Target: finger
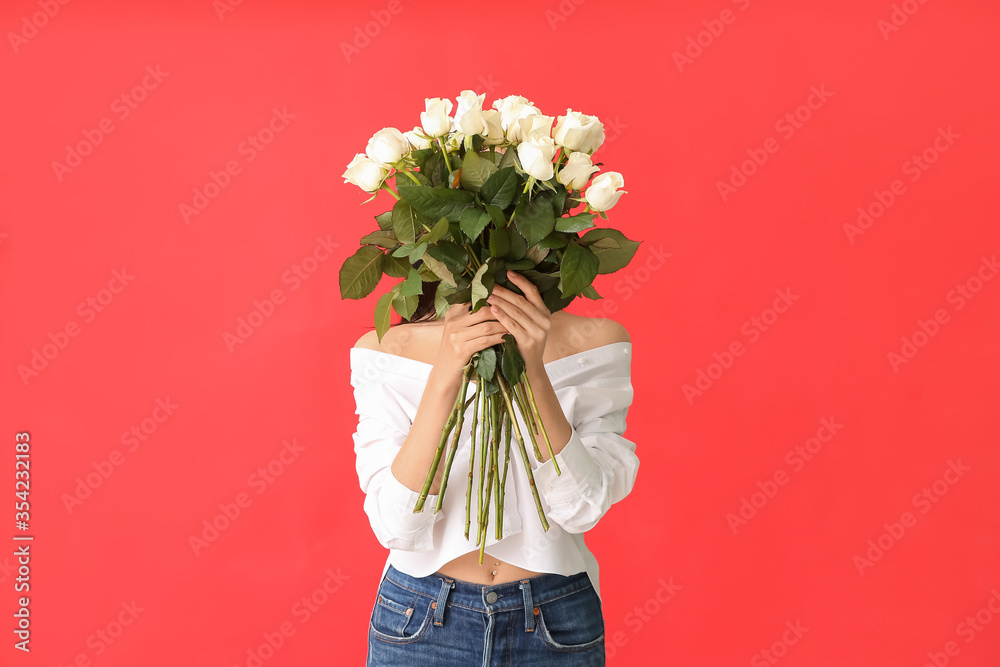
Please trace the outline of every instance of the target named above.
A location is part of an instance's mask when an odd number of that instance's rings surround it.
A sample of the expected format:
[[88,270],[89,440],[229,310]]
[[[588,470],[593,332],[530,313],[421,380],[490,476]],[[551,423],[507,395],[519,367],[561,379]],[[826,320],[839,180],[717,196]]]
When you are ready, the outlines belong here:
[[530,322],[540,328],[543,326],[545,318],[539,310],[522,296],[515,294],[508,290],[504,291],[512,296],[506,299],[504,295],[496,295],[497,305],[512,317],[522,323]]
[[518,321],[516,317],[502,308],[498,307],[494,308],[498,321],[502,324],[512,333],[516,330],[520,331],[524,329]]
[[524,292],[524,296],[531,304],[540,309],[548,309],[537,288],[529,279],[515,271],[507,270],[507,278]]

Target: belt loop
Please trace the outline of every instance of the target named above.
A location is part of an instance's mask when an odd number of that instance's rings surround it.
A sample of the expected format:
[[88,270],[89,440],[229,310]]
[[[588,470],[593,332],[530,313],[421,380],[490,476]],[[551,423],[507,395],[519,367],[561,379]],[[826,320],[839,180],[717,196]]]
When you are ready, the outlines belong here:
[[438,626],[443,626],[444,613],[449,592],[455,585],[453,581],[442,577],[442,583],[437,600],[431,604],[435,609],[434,620],[434,624]]
[[529,580],[523,580],[519,586],[522,590],[524,601],[525,623],[525,632],[534,632],[534,607],[532,599],[531,586]]

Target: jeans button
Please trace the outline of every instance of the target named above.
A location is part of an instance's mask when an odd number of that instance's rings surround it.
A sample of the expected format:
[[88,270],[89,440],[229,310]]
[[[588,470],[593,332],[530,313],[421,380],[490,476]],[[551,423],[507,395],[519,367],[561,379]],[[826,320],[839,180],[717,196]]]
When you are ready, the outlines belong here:
[[496,602],[498,598],[498,596],[496,592],[491,591],[486,595],[486,599],[487,603],[492,604]]

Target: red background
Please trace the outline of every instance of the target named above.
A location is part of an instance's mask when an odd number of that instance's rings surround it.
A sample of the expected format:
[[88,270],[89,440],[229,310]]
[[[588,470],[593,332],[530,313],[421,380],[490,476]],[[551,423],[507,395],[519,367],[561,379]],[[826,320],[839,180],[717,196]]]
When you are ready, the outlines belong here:
[[[469,2],[242,3],[221,14],[211,0],[162,4],[70,1],[35,31],[25,26],[47,1],[10,0],[0,9],[4,144],[0,209],[3,500],[2,664],[93,665],[239,665],[284,623],[295,629],[265,665],[363,664],[369,612],[385,555],[363,513],[350,436],[357,422],[349,380],[349,348],[371,325],[376,295],[359,302],[339,298],[338,268],[392,200],[384,193],[374,203],[339,175],[381,127],[413,128],[426,97],[455,97],[465,88],[496,98],[521,93],[553,117],[571,108],[603,119],[609,136],[597,159],[624,175],[627,192],[604,222],[643,242],[630,267],[595,282],[605,301],[578,300],[569,312],[620,320],[632,334],[634,399],[627,432],[642,461],[636,489],[587,536],[600,562],[610,665],[771,665],[758,652],[773,646],[783,665],[925,665],[996,665],[1000,660],[1000,589],[996,421],[1000,279],[976,283],[977,271],[1000,250],[996,203],[998,7],[984,0],[904,2],[915,13],[883,35],[893,2],[728,2]],[[31,433],[31,655],[13,650],[14,437],[19,430]],[[187,223],[178,209],[233,159],[240,171]],[[197,554],[188,541],[242,492],[252,502]],[[277,288],[283,299],[245,341],[228,348],[224,336]],[[780,470],[786,481],[735,533],[726,517]],[[58,175],[52,166],[106,118],[114,127],[72,171]],[[904,188],[880,217],[852,241],[845,229],[898,178]],[[843,426],[800,470],[785,455],[816,435],[824,417]],[[717,185],[771,137],[768,159],[724,199]],[[240,144],[268,124],[275,108],[295,115],[251,161]],[[940,127],[959,135],[914,182],[905,163],[933,146]],[[282,279],[328,236],[339,246],[301,283]],[[786,289],[799,298],[756,336],[743,327]],[[788,137],[775,123],[807,102],[813,85],[830,93]],[[263,487],[250,478],[293,440],[304,449]],[[123,119],[120,98],[142,82],[147,65],[167,73]],[[79,327],[36,375],[19,371],[69,324]],[[131,449],[121,435],[151,418],[166,398],[178,407]],[[336,591],[304,619],[295,606],[321,589],[329,569],[340,576]],[[132,601],[141,609],[110,646],[96,640]],[[905,364],[890,364],[922,322],[933,331]],[[81,478],[112,465],[88,498],[66,507]],[[343,50],[375,15],[388,22],[349,58]],[[855,562],[881,535],[884,554],[861,572]],[[701,369],[716,376],[700,397],[686,398]],[[736,341],[744,346],[727,368],[709,366]],[[897,540],[885,531],[908,511],[914,519]],[[116,293],[103,291],[121,270],[134,277]],[[809,629],[783,646],[786,621]],[[944,472],[958,460],[969,469],[959,479]],[[661,581],[681,587],[666,603]],[[968,301],[949,292],[969,282]],[[109,297],[97,313],[85,300]],[[674,52],[694,54],[678,68]]]

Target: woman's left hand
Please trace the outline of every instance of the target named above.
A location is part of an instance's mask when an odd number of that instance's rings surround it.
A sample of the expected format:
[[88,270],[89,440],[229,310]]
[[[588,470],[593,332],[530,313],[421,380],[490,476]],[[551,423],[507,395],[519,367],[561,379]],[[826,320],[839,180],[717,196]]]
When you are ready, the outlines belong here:
[[506,274],[508,279],[525,294],[521,295],[499,285],[494,285],[491,295],[487,300],[497,320],[507,328],[514,337],[522,357],[529,371],[544,371],[543,356],[548,335],[551,325],[551,314],[541,297],[536,286],[518,272],[508,270]]

